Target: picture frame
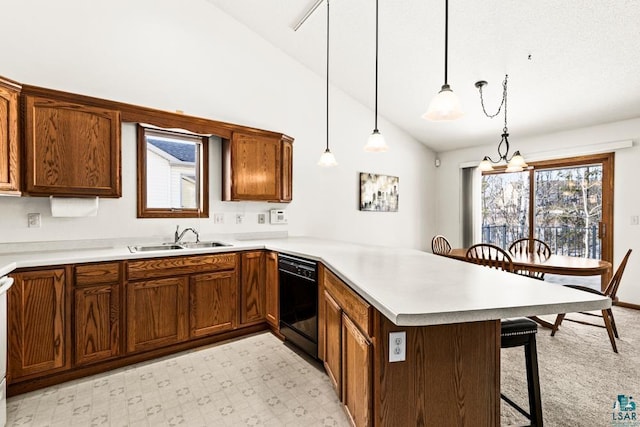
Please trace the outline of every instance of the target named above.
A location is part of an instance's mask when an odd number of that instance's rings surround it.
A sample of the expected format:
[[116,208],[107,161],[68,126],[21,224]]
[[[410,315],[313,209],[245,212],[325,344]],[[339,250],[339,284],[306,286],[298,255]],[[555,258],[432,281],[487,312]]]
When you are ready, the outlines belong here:
[[360,193],[359,208],[362,211],[379,212],[397,212],[399,205],[399,177],[372,173],[360,172]]

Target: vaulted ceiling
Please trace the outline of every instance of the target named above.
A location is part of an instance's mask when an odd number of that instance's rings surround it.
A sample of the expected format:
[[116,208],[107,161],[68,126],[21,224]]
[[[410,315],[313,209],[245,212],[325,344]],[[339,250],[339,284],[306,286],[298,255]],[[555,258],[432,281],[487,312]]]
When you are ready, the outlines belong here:
[[[433,96],[439,91],[444,79],[444,0],[379,0],[379,114],[437,152],[470,146],[498,143],[503,125],[503,115],[490,119],[483,115],[475,82],[483,79],[489,83],[484,92],[488,113],[494,113],[500,101],[504,76],[508,74],[508,123],[512,143],[522,137],[640,117],[640,0],[449,0],[449,83],[461,101],[466,116],[454,122],[430,122],[421,118]],[[322,4],[296,32],[292,29],[317,0],[207,0],[322,77],[326,74],[326,2]],[[370,108],[374,106],[375,0],[331,0],[331,83]]]

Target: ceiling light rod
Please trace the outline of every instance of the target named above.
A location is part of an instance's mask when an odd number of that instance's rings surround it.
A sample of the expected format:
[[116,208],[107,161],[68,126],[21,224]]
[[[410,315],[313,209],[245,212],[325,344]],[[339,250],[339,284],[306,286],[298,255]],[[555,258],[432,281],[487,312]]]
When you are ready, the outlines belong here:
[[329,51],[329,40],[330,42],[329,33],[330,27],[329,22],[330,16],[329,11],[330,7],[329,0],[326,0],[327,4],[327,14],[326,47],[326,148],[319,160],[318,165],[325,167],[330,167],[337,166],[337,162],[329,147]]
[[438,93],[430,102],[427,112],[423,114],[422,118],[434,121],[446,121],[458,119],[464,114],[461,108],[459,100],[452,90],[448,83],[448,0],[445,0],[445,38],[444,61],[444,83]]
[[509,136],[507,122],[507,89],[508,75],[506,75],[503,84],[503,93],[501,102],[496,113],[492,114],[487,113],[484,103],[482,88],[488,84],[486,81],[479,81],[475,83],[475,87],[479,90],[481,105],[484,113],[487,117],[492,118],[496,117],[501,111],[504,105],[504,123],[503,132],[498,147],[498,152],[499,158],[495,160],[488,156],[485,156],[479,166],[480,170],[485,171],[489,171],[493,170],[492,164],[503,162],[507,162],[507,172],[517,172],[521,171],[528,166],[519,151],[515,151],[509,158],[509,143],[508,138]]
[[311,7],[300,20],[294,27],[293,30],[296,31],[301,27],[320,5],[324,0],[317,0],[316,3],[311,6]]
[[364,148],[365,151],[372,152],[384,152],[389,149],[383,136],[378,129],[378,55],[378,49],[379,17],[378,19],[379,11],[378,0],[376,0],[375,42],[375,105],[374,112],[375,116],[374,125],[374,129],[367,142]]

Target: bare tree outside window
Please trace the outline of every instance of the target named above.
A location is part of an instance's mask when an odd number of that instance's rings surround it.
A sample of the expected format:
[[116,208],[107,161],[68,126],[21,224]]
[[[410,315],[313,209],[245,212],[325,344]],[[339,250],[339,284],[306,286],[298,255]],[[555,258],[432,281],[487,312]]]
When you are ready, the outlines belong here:
[[[601,164],[579,166],[525,171],[517,173],[501,173],[484,175],[482,179],[482,241],[506,248],[516,239],[531,236],[549,243],[553,253],[567,255],[601,259],[601,242],[598,236],[598,225],[602,219],[602,187],[603,169]],[[529,211],[532,205],[534,225],[529,224]],[[533,174],[534,190],[533,195],[530,189],[530,174]]]

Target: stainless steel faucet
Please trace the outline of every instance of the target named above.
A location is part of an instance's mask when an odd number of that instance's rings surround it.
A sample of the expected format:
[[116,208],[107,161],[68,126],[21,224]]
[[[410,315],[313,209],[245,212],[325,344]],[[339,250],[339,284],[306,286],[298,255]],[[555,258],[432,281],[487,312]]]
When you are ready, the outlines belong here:
[[190,227],[189,228],[185,228],[180,234],[179,229],[179,225],[178,225],[175,232],[174,239],[174,243],[176,244],[180,243],[181,240],[184,236],[186,232],[190,231],[194,233],[196,237],[196,243],[199,242],[199,236],[198,232],[194,229]]

